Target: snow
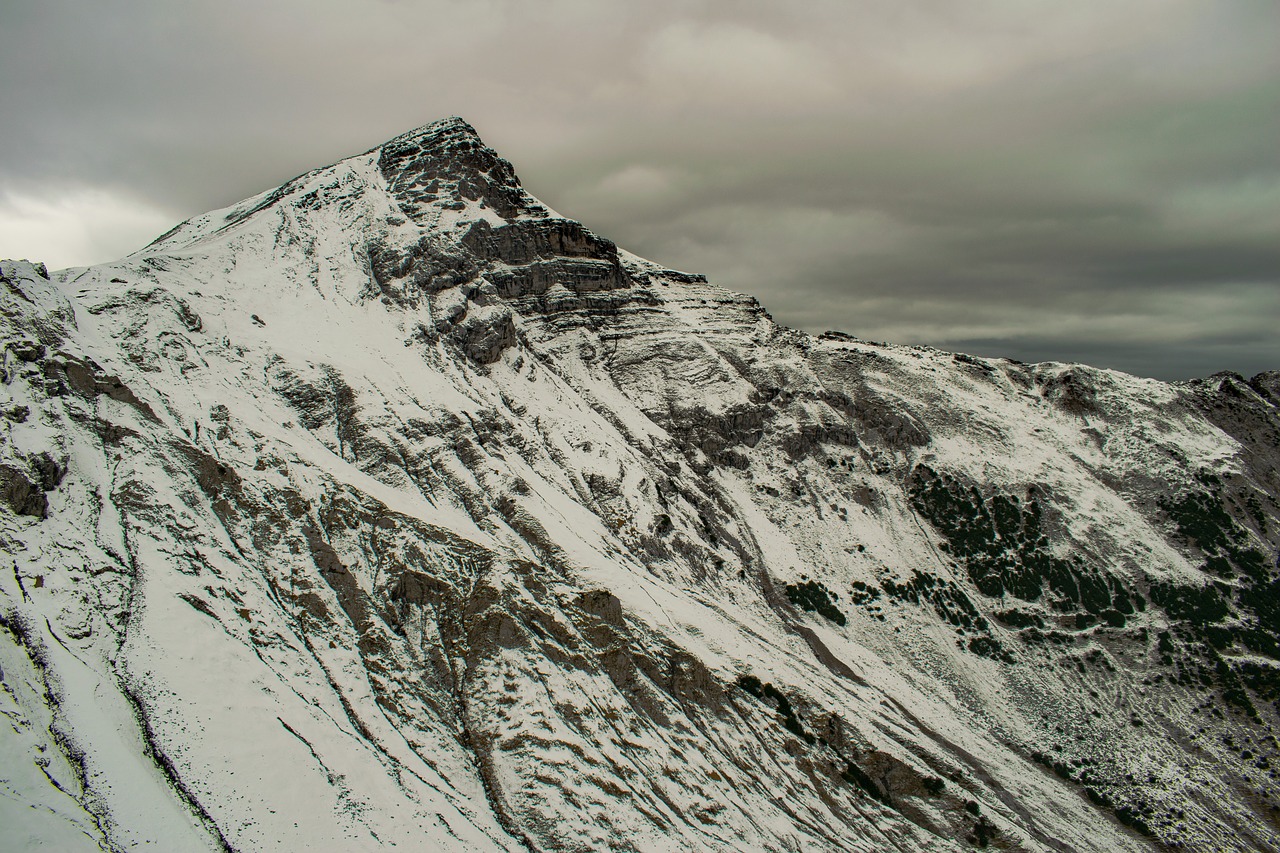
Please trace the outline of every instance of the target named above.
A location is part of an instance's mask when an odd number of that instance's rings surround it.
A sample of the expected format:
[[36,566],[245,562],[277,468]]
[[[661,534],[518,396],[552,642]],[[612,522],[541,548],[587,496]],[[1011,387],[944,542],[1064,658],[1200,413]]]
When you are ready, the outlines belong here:
[[[1205,724],[1180,706],[1191,693],[1147,694],[1149,636],[1165,627],[1155,608],[1132,616],[1129,632],[1074,631],[1066,648],[1031,649],[999,624],[989,632],[1020,656],[1016,665],[973,654],[928,602],[881,600],[879,613],[849,603],[852,586],[927,573],[965,592],[986,616],[1013,603],[981,596],[914,508],[903,482],[917,463],[961,475],[989,493],[1052,495],[1054,548],[1083,555],[1126,585],[1204,580],[1194,553],[1172,536],[1155,498],[1191,486],[1197,469],[1249,476],[1245,445],[1182,404],[1179,388],[1079,366],[965,361],[941,351],[811,337],[775,326],[756,302],[620,252],[618,262],[635,277],[605,309],[561,282],[545,298],[513,297],[515,340],[486,365],[466,358],[441,328],[449,307],[497,313],[474,279],[395,300],[371,277],[370,246],[416,247],[425,236],[453,249],[473,222],[505,223],[493,209],[467,196],[408,216],[380,170],[378,148],[188,223],[120,262],[41,277],[33,267],[5,261],[4,341],[33,340],[94,365],[95,390],[55,392],[56,370],[6,354],[0,407],[28,406],[29,418],[5,420],[0,463],[27,466],[42,451],[66,461],[45,520],[0,510],[0,537],[14,567],[0,566],[1,712],[0,847],[73,849],[487,849],[644,850],[956,850],[973,827],[972,800],[1007,843],[1025,849],[1149,850],[1149,844],[1030,757],[1033,752],[1096,760],[1122,803],[1139,794],[1188,812],[1180,830],[1193,848],[1241,849],[1276,839],[1253,823],[1247,800],[1226,788],[1239,766],[1178,746]],[[784,586],[813,578],[838,595],[843,627],[789,605]],[[815,743],[788,734],[774,709],[733,685],[747,675],[778,687]],[[1097,410],[1073,415],[1042,390],[1078,370],[1097,388]],[[889,769],[896,809],[885,806],[839,776],[846,763]],[[1074,663],[1096,650],[1122,669],[1078,673]],[[1123,777],[1157,767],[1161,783],[1139,791]],[[1188,791],[1203,778],[1218,803],[1197,803]],[[1113,707],[1084,707],[1087,690],[1103,691]],[[922,779],[948,779],[943,796],[926,795]],[[518,217],[558,218],[533,200]],[[1152,722],[1149,731],[1129,725],[1134,707]],[[338,388],[350,389],[351,411],[339,412]],[[478,277],[500,264],[472,257]]]

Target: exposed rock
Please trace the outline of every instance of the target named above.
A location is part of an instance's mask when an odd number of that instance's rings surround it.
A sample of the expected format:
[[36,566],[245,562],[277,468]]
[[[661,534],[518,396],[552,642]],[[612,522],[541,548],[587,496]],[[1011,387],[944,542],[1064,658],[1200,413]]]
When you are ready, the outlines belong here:
[[9,343],[8,348],[19,360],[27,363],[38,362],[45,357],[47,349],[43,344],[33,341],[18,340]]
[[545,210],[522,189],[511,165],[482,143],[474,129],[462,119],[456,118],[432,124],[396,138],[378,149],[378,166],[387,180],[400,207],[411,220],[421,223],[432,222],[431,212],[440,207],[462,207],[466,201],[482,201],[504,219],[510,219],[520,213],[541,212]]
[[1261,372],[1249,380],[1249,384],[1261,395],[1267,399],[1271,404],[1280,407],[1280,370]]
[[465,316],[449,333],[449,337],[457,343],[468,357],[480,364],[489,364],[501,357],[502,353],[516,343],[516,331],[512,310],[504,306],[482,306],[467,312]]
[[388,297],[396,304],[411,306],[421,297],[474,280],[478,274],[478,268],[474,258],[465,253],[451,249],[430,235],[425,235],[416,242],[404,247],[396,247],[381,241],[372,243],[368,249],[371,273],[380,293]]
[[863,431],[870,434],[872,441],[903,452],[909,448],[926,446],[930,440],[928,431],[919,418],[908,410],[902,401],[891,401],[868,389],[863,389],[852,403],[852,411]]
[[738,404],[717,415],[703,408],[673,409],[669,411],[654,413],[654,420],[663,425],[676,441],[683,446],[695,448],[714,458],[718,457],[729,448],[738,445],[753,447],[761,440],[770,411],[767,407],[749,404]]
[[1096,414],[1101,411],[1096,398],[1097,390],[1094,382],[1086,371],[1075,366],[1050,375],[1036,377],[1041,383],[1041,394],[1069,414],[1077,415]]
[[49,452],[43,452],[32,457],[29,464],[37,478],[37,482],[41,490],[45,492],[53,491],[61,482],[67,471],[66,463],[55,460]]
[[0,407],[0,415],[9,420],[15,423],[25,423],[30,414],[30,407],[22,404],[11,404],[11,405]]
[[75,393],[87,398],[104,395],[133,407],[152,421],[158,420],[150,405],[139,399],[127,385],[117,376],[105,373],[96,362],[63,353],[56,353],[45,362],[45,376],[57,387],[65,386]]
[[461,245],[474,255],[487,260],[497,260],[509,265],[523,265],[538,259],[561,258],[590,258],[618,263],[617,245],[593,234],[579,223],[562,219],[536,219],[515,221],[495,228],[484,219],[472,224],[461,239]]
[[1274,812],[1280,751],[1280,433],[1275,372],[1169,385],[1075,365],[1026,365],[779,328],[755,300],[634,257],[527,196],[509,166],[458,119],[433,124],[225,210],[194,218],[121,262],[47,277],[29,263],[0,261],[4,425],[0,438],[0,662],[4,667],[6,795],[30,835],[54,850],[65,837],[100,849],[765,850],[1151,850],[1247,851],[1280,847]]
[[38,484],[34,483],[24,471],[6,464],[0,464],[0,498],[11,511],[19,515],[31,516],[42,519],[46,517],[48,508],[46,496]]
[[576,599],[575,604],[584,611],[598,617],[607,624],[620,628],[623,624],[623,617],[621,603],[619,599],[606,590],[595,590],[581,593]]

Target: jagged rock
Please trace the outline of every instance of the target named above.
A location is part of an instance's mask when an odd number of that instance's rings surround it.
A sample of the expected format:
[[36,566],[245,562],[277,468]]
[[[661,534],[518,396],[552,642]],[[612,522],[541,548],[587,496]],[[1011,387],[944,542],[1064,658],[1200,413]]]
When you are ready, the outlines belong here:
[[1261,372],[1248,381],[1250,386],[1273,405],[1280,406],[1280,370]]
[[52,491],[58,487],[66,473],[66,464],[55,460],[49,452],[43,452],[32,457],[29,463],[32,470],[36,475],[38,484],[41,490],[45,492]]
[[29,363],[41,361],[45,356],[48,349],[40,342],[19,340],[10,343],[7,348],[21,361]]
[[1077,367],[1073,367],[1040,379],[1042,387],[1041,393],[1047,399],[1059,406],[1065,412],[1076,415],[1096,414],[1101,411],[1096,398],[1097,389],[1087,372]]
[[482,201],[504,219],[510,219],[521,213],[542,212],[541,206],[523,191],[511,165],[482,143],[473,128],[463,120],[455,118],[427,126],[396,138],[378,149],[377,165],[388,182],[400,207],[410,219],[420,223],[432,221],[431,212],[441,207],[460,208],[468,201]]
[[655,421],[663,425],[676,441],[682,445],[698,449],[710,457],[718,457],[731,447],[738,445],[753,447],[761,440],[770,411],[765,407],[743,403],[732,406],[722,413],[715,414],[703,408],[674,409],[653,414]]
[[502,353],[516,343],[516,330],[512,311],[504,306],[480,306],[468,312],[449,333],[449,337],[458,343],[462,350],[468,357],[481,364],[489,364],[501,357]]
[[623,624],[623,614],[620,600],[606,590],[593,590],[579,594],[575,604],[584,611],[598,617],[607,624],[620,628]]
[[538,220],[518,220],[495,228],[486,220],[475,221],[461,237],[461,245],[474,255],[487,260],[497,260],[509,265],[523,265],[538,259],[563,258],[589,258],[618,263],[618,254],[616,245],[591,233],[579,223],[561,219],[542,219]]
[[382,242],[373,242],[368,249],[371,273],[380,293],[389,297],[397,304],[410,305],[418,298],[474,280],[479,273],[475,259],[466,254],[441,245],[439,240],[427,235],[406,247],[398,247]]
[[267,370],[274,391],[282,396],[298,412],[301,424],[308,430],[318,429],[333,418],[333,400],[329,389],[323,386],[323,378],[317,375],[307,380],[281,361],[274,362]]
[[46,517],[48,508],[46,496],[38,484],[34,483],[24,471],[6,464],[0,464],[0,497],[11,511],[19,515],[31,516],[42,519]]
[[0,847],[12,825],[54,850],[67,838],[96,849],[813,850],[1244,850],[1275,849],[1280,685],[1280,419],[1275,372],[1170,385],[1075,365],[1030,365],[781,329],[755,300],[637,258],[539,204],[467,123],[453,118],[177,227],[141,252],[109,265],[47,276],[27,262],[0,262],[4,426],[0,454],[0,651],[6,796],[0,799]]
[[45,375],[48,381],[59,387],[67,387],[75,393],[87,398],[92,398],[101,394],[132,406],[151,420],[158,420],[154,412],[147,403],[139,399],[127,385],[117,376],[106,374],[97,363],[59,352],[45,361]]
[[25,423],[30,414],[30,406],[19,404],[8,405],[0,408],[0,413],[7,419],[16,423]]
[[[904,451],[910,448],[926,446],[930,440],[929,432],[919,418],[908,410],[901,402],[890,402],[879,395],[864,389],[852,403],[852,412],[863,431],[872,434],[874,439],[892,449]],[[856,435],[851,443],[856,445]]]

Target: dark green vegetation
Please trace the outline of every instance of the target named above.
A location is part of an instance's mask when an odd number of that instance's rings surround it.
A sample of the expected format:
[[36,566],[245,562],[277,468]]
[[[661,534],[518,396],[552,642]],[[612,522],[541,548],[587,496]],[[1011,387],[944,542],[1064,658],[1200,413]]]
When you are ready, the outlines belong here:
[[853,763],[847,763],[841,774],[842,778],[849,784],[857,786],[873,798],[891,807],[894,807],[887,793],[877,785],[866,772]]
[[[1204,555],[1204,571],[1220,579],[1202,586],[1153,583],[1150,598],[1168,613],[1172,629],[1160,635],[1158,648],[1162,663],[1174,667],[1174,681],[1187,686],[1217,687],[1226,704],[1255,719],[1258,714],[1251,694],[1280,708],[1280,670],[1253,662],[1230,662],[1221,654],[1236,647],[1280,661],[1280,580],[1265,553],[1254,545],[1250,534],[1227,510],[1222,497],[1222,481],[1217,476],[1201,474],[1197,479],[1207,488],[1159,502],[1185,544],[1199,549]],[[1265,529],[1265,515],[1258,526]]]
[[[780,717],[783,727],[812,746],[816,743],[816,738],[803,727],[790,703],[784,694],[767,681],[763,683],[754,676],[742,676],[737,682],[738,687],[762,702],[771,705]],[[892,807],[889,796],[867,773],[852,762],[844,760],[845,765],[840,775],[847,782],[860,788],[874,799]]]
[[901,584],[888,580],[881,581],[881,586],[885,593],[898,600],[919,604],[923,602],[930,604],[940,617],[955,627],[962,637],[969,635],[967,642],[957,641],[959,645],[976,654],[1010,663],[1016,662],[991,634],[989,622],[983,617],[971,600],[955,583],[929,574],[914,572],[910,580]]
[[972,831],[965,839],[971,844],[980,848],[986,848],[998,834],[996,827],[988,821],[981,811],[979,804],[975,801],[969,800],[964,803],[964,810],[976,818]]
[[[1205,569],[1222,577],[1231,577],[1238,574],[1257,580],[1265,579],[1267,572],[1267,559],[1265,554],[1251,546],[1249,534],[1227,511],[1220,494],[1221,481],[1211,475],[1201,475],[1200,481],[1211,487],[1215,492],[1190,492],[1175,500],[1160,500],[1160,506],[1174,523],[1180,536],[1203,552],[1206,558]],[[1265,527],[1266,518],[1260,511],[1254,520]]]
[[[844,782],[859,789],[872,799],[894,809],[898,808],[889,789],[884,755],[872,752],[865,767],[854,761],[836,744],[815,736],[805,728],[788,698],[769,682],[762,682],[756,676],[741,676],[736,683],[737,687],[775,711],[782,726],[811,747],[828,750],[834,755],[836,762],[833,768]],[[923,790],[923,796],[936,798],[944,795],[946,784],[943,779],[933,776],[921,777],[908,770],[919,785],[919,789],[907,796],[920,796],[919,790]],[[878,782],[871,773],[883,774],[887,779]],[[905,765],[895,761],[900,771]]]
[[996,494],[987,500],[974,486],[965,487],[957,479],[921,464],[912,472],[907,485],[913,509],[933,526],[944,539],[944,550],[965,568],[971,581],[983,593],[996,599],[1009,595],[1027,602],[1039,601],[1048,589],[1051,606],[1063,612],[1083,610],[1105,619],[1109,624],[1124,625],[1124,617],[1135,612],[1135,597],[1116,580],[1085,565],[1077,554],[1063,559],[1052,554],[1048,537],[1042,529],[1043,512],[1040,498],[1032,488],[1023,500],[1013,495]]
[[879,587],[871,586],[860,581],[856,581],[851,584],[850,595],[850,601],[855,606],[862,607],[868,615],[882,622],[886,621],[886,617],[878,602],[881,598],[882,591]]
[[[1156,582],[1149,589],[1150,599],[1168,615],[1173,631],[1161,633],[1157,648],[1162,663],[1174,667],[1176,683],[1218,688],[1225,702],[1251,716],[1257,714],[1248,692],[1252,684],[1268,685],[1272,679],[1259,665],[1250,665],[1247,679],[1242,668],[1225,660],[1221,653],[1235,646],[1280,660],[1280,583],[1264,552],[1253,546],[1250,534],[1228,512],[1221,497],[1221,480],[1204,474],[1198,479],[1212,491],[1195,491],[1159,502],[1185,543],[1203,551],[1206,571],[1222,580],[1201,586]],[[943,536],[945,551],[964,568],[977,589],[990,596],[1044,602],[1060,613],[1073,614],[1077,632],[1100,624],[1119,629],[1147,603],[1139,593],[1126,589],[1118,580],[1085,565],[1080,556],[1055,557],[1044,529],[1042,498],[1033,487],[1024,499],[999,493],[987,498],[976,488],[923,465],[915,468],[907,485],[913,508]],[[1007,627],[1022,629],[1021,634],[1028,642],[1069,640],[1069,635],[1044,630],[1044,618],[1032,612],[1010,607],[992,614],[994,619]]]
[[924,786],[931,796],[937,797],[942,796],[945,790],[945,781],[939,777],[928,777],[923,780]]
[[966,839],[973,845],[980,848],[986,848],[997,834],[996,828],[983,815],[976,820],[972,833]]
[[[1000,608],[983,609],[991,620],[1016,632],[1026,643],[1051,644],[1070,649],[1101,627],[1111,637],[1146,644],[1165,671],[1153,676],[1205,695],[1195,710],[1224,721],[1233,714],[1260,722],[1259,708],[1270,704],[1280,713],[1280,566],[1265,539],[1274,524],[1247,492],[1232,499],[1229,486],[1216,476],[1202,474],[1193,489],[1157,501],[1181,547],[1201,552],[1206,583],[1135,580],[1132,588],[1093,564],[1076,542],[1049,542],[1050,508],[1045,491],[1032,486],[1023,496],[994,493],[919,465],[906,482],[912,508],[942,536],[941,550],[987,596],[1000,599]],[[1181,816],[1137,800],[1107,772],[1080,755],[1070,760],[1037,754],[1036,758],[1063,778],[1078,784],[1091,801],[1139,833],[1151,836],[1154,826],[1174,825]],[[886,592],[900,598],[931,601],[941,587],[917,575],[904,585],[883,585]],[[1112,656],[1095,649],[1085,654],[1072,651],[1065,657],[1081,672],[1116,672]],[[1168,630],[1132,628],[1129,624],[1149,603],[1167,616]],[[965,615],[978,627],[976,615],[943,596],[951,617],[935,604],[940,614],[953,624]],[[1265,755],[1244,755],[1256,770],[1274,772]],[[1151,724],[1134,710],[1128,722],[1135,729]],[[976,826],[970,842],[984,843]]]
[[[1180,537],[1201,551],[1205,558],[1204,569],[1228,582],[1220,587],[1208,586],[1201,589],[1163,588],[1159,594],[1171,603],[1165,606],[1171,617],[1183,618],[1201,627],[1222,620],[1230,614],[1230,608],[1222,596],[1234,586],[1246,627],[1237,637],[1255,651],[1280,659],[1280,645],[1275,641],[1280,633],[1280,581],[1266,554],[1252,544],[1250,534],[1227,511],[1221,496],[1221,481],[1211,475],[1203,475],[1198,479],[1213,490],[1187,493],[1175,500],[1160,501],[1160,505],[1174,524]],[[1266,516],[1259,515],[1256,519],[1265,528]]]
[[788,584],[785,590],[791,604],[809,612],[815,612],[837,625],[842,626],[846,624],[846,617],[833,603],[839,597],[817,581],[810,580],[800,584]]
[[1045,622],[1039,615],[1034,613],[1014,609],[1010,610],[993,612],[992,616],[995,620],[1008,627],[1017,628],[1026,628],[1030,627],[1045,628]]
[[755,676],[744,676],[737,681],[738,687],[760,700],[771,704],[782,719],[782,726],[811,745],[816,742],[815,737],[802,726],[787,698],[770,683],[763,683]]
[[1034,761],[1051,770],[1062,779],[1082,785],[1086,796],[1094,805],[1111,811],[1119,821],[1145,836],[1153,835],[1148,821],[1155,812],[1155,808],[1148,804],[1116,804],[1111,797],[1099,789],[1104,784],[1087,759],[1077,759],[1070,765],[1040,752],[1034,752],[1030,755]]
[[[907,484],[912,507],[943,536],[945,551],[965,568],[973,584],[986,595],[1002,598],[1007,595],[1029,602],[1040,601],[1048,592],[1048,603],[1061,612],[1083,611],[1119,628],[1126,617],[1145,604],[1141,596],[1124,588],[1117,580],[1086,566],[1078,555],[1062,558],[1053,555],[1043,527],[1043,506],[1034,486],[1023,499],[999,493],[986,499],[974,485],[966,486],[953,477],[920,464],[912,473]],[[1191,491],[1176,499],[1162,499],[1159,503],[1184,541],[1204,552],[1204,570],[1234,584],[1240,590],[1239,603],[1255,617],[1258,627],[1280,634],[1280,584],[1266,554],[1252,544],[1250,535],[1227,510],[1220,495],[1221,479],[1201,474],[1200,481],[1215,491]],[[1155,583],[1151,595],[1172,619],[1203,625],[1221,621],[1232,612],[1222,593],[1230,586],[1183,587]],[[1028,627],[1040,619],[1035,615],[1008,609],[995,617],[1009,626]],[[1265,525],[1266,517],[1259,515],[1259,525]]]

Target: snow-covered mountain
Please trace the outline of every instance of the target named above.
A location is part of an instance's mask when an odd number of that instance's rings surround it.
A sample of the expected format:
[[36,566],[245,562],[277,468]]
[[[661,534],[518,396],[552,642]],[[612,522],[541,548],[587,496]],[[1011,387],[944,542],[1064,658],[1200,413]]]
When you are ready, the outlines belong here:
[[1071,364],[1025,364],[783,329],[754,300],[638,258],[539,203],[464,121],[449,118],[226,209],[192,219],[121,262],[53,273],[18,260],[0,265],[0,551],[0,846],[7,850],[629,850],[1255,850],[1280,848],[1280,579],[1280,373],[1168,384]]

